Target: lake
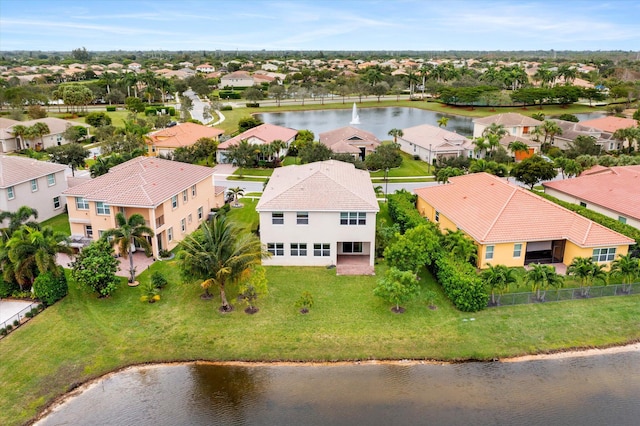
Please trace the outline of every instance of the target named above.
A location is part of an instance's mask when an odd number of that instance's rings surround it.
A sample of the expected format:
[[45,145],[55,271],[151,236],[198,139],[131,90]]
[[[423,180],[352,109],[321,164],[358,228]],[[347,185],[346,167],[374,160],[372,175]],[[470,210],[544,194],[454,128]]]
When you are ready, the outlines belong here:
[[109,376],[90,385],[76,396],[70,398],[37,424],[42,425],[222,425],[538,425],[635,425],[640,417],[640,352],[636,350],[598,355],[512,362],[444,364],[411,362],[311,365],[230,364],[226,365],[199,363],[135,367]]

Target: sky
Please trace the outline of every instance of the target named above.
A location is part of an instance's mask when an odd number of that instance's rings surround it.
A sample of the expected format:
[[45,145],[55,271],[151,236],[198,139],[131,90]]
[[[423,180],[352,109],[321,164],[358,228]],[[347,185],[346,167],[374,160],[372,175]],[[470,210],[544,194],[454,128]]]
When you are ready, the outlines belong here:
[[121,50],[310,50],[387,51],[410,50],[431,51],[454,50],[640,50],[640,0],[508,0],[163,0],[145,1],[123,0],[0,0],[0,50],[67,51],[82,47],[90,51]]

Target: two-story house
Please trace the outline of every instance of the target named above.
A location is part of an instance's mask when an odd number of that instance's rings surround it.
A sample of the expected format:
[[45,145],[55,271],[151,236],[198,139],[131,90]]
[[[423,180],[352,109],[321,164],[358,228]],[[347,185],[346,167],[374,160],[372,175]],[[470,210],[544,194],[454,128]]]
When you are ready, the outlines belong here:
[[78,235],[97,240],[104,231],[116,227],[115,215],[121,211],[127,218],[134,214],[139,213],[146,219],[146,224],[154,230],[155,235],[151,240],[153,257],[157,257],[161,249],[172,250],[187,234],[196,230],[202,221],[206,219],[211,209],[222,206],[224,202],[224,187],[216,187],[212,168],[150,157],[138,157],[109,169],[108,173],[68,189],[64,194],[67,198],[69,218],[72,235]]
[[474,138],[482,136],[483,133],[486,128],[493,124],[502,125],[509,135],[519,137],[529,138],[535,127],[543,124],[543,122],[527,116],[517,113],[504,113],[481,118],[477,118],[473,120],[474,125],[473,136]]
[[[0,155],[0,211],[16,212],[21,206],[27,206],[38,210],[38,221],[44,221],[63,212],[66,200],[62,194],[67,188],[64,172],[67,166],[48,162],[38,161],[30,158]],[[3,228],[7,224],[0,224]]]
[[376,215],[379,209],[369,174],[356,168],[351,164],[332,160],[301,165],[293,165],[275,169],[256,208],[260,217],[260,239],[273,257],[262,261],[266,265],[326,266],[337,265],[337,274],[348,273],[353,265],[359,265],[358,274],[374,274]]

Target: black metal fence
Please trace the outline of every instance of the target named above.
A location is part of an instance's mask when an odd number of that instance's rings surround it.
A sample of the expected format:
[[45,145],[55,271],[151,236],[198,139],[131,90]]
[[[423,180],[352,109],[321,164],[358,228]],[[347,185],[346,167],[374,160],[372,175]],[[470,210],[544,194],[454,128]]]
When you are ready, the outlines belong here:
[[536,303],[551,302],[567,300],[575,300],[599,297],[614,296],[626,296],[634,294],[640,294],[640,282],[629,285],[618,284],[605,286],[594,286],[586,288],[571,288],[542,291],[538,294],[537,292],[509,293],[499,296],[495,296],[497,304],[492,304],[489,298],[488,307],[507,306],[512,305]]

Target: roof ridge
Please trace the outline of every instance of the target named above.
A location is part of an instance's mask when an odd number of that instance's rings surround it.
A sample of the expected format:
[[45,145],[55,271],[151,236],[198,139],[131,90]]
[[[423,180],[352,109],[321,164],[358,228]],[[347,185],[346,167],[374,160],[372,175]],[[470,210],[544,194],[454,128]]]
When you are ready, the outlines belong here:
[[585,244],[588,236],[591,230],[592,226],[594,222],[589,220],[587,229],[583,237],[582,242],[583,246]]
[[514,196],[517,192],[519,188],[515,187],[513,187],[511,194],[507,199],[500,210],[496,215],[494,219],[483,236],[483,241],[484,241],[493,228],[500,218]]

